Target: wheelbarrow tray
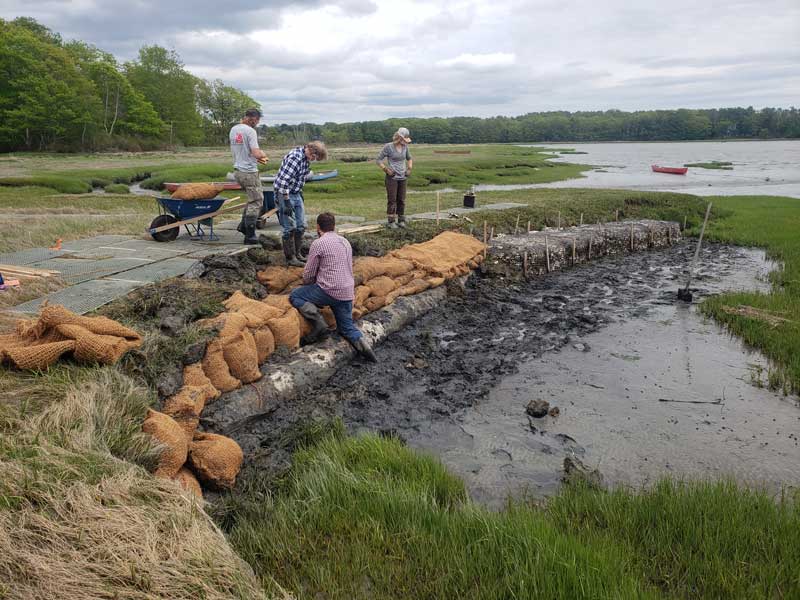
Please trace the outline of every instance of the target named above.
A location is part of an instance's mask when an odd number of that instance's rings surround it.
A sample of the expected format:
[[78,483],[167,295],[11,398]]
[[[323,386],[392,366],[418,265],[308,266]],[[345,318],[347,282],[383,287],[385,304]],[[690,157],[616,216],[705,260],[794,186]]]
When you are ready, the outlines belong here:
[[201,200],[184,200],[158,197],[157,200],[164,210],[181,220],[190,219],[199,216],[214,212],[220,209],[227,199],[225,198],[216,198]]
[[[184,225],[191,238],[214,240],[218,239],[213,232],[213,217],[225,213],[243,209],[247,203],[232,205],[221,208],[227,199],[223,198],[218,198],[207,200],[180,200],[169,198],[157,198],[156,200],[162,212],[151,224],[147,231],[156,241],[163,242],[173,241],[178,235],[177,230]],[[210,226],[210,234],[206,234],[200,226],[204,224]],[[236,197],[230,200],[231,204],[240,198]],[[168,221],[173,218],[178,220]]]

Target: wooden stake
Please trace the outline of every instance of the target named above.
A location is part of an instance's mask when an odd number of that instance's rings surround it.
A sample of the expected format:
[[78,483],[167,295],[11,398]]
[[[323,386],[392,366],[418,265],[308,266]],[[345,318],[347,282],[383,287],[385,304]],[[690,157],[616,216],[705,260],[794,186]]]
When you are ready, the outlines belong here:
[[561,211],[558,212],[557,225],[557,230],[559,230],[560,232],[561,226]]
[[619,209],[616,209],[615,216],[615,221],[619,221]]
[[490,236],[490,240],[494,238],[495,232],[495,228],[496,227],[492,226]]
[[591,255],[592,247],[593,236],[590,236],[588,247],[588,259],[591,259]]
[[672,246],[671,235],[671,227],[668,226],[667,233],[667,237],[668,245]]
[[579,223],[582,227],[583,223],[583,213],[580,213],[580,221]]
[[685,214],[684,219],[682,232],[686,230],[687,222],[687,217]]
[[545,234],[545,239],[546,261],[546,269],[548,273],[551,271],[550,261],[549,250],[549,243],[548,238]]
[[575,264],[576,260],[576,239],[574,236],[572,242],[572,261],[573,265]]
[[520,215],[517,216],[515,227],[514,230],[514,234],[515,236],[518,232],[519,223],[520,219]]
[[528,220],[527,225],[527,233],[529,234],[531,231],[531,222],[532,221]]
[[528,253],[529,252],[525,251],[523,257],[523,274],[526,279],[527,279],[528,275]]
[[634,251],[634,227],[633,223],[631,223],[630,228],[630,247],[631,251]]
[[488,241],[488,231],[487,229],[488,225],[486,220],[485,219],[483,226],[483,238],[484,248],[483,255],[484,259],[486,258]]
[[440,222],[440,193],[438,190],[436,193],[436,221],[437,227],[439,226]]

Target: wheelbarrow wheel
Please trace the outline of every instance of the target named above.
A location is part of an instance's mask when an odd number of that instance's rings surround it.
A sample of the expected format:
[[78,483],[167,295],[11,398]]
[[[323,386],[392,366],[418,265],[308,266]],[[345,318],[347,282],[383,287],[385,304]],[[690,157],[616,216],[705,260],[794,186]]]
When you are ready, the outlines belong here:
[[[175,227],[170,229],[150,234],[156,242],[169,242],[175,240],[179,234],[179,227]],[[178,222],[177,218],[168,214],[163,214],[156,217],[150,224],[150,229],[152,229]]]

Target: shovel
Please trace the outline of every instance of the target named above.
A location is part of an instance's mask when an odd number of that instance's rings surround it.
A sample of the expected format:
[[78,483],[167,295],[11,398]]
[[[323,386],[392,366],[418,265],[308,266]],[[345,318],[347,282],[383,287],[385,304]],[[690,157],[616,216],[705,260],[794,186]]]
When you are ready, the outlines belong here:
[[706,211],[704,220],[693,258],[690,267],[686,285],[685,288],[679,288],[677,293],[678,299],[687,302],[691,302],[693,297],[693,296],[689,288],[692,276],[699,254],[703,238],[710,212],[713,203],[709,203]]

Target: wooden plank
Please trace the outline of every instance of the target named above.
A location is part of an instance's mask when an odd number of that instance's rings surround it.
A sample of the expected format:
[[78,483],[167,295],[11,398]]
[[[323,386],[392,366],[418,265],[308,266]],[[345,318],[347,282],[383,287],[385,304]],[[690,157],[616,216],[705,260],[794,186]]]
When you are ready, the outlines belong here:
[[371,225],[365,225],[357,227],[350,229],[341,230],[338,232],[342,235],[348,235],[354,233],[369,233],[378,231],[384,228],[384,224],[373,224]]
[[61,273],[58,271],[40,269],[11,265],[0,264],[0,272],[11,273],[36,277],[50,277]]
[[[213,217],[218,215],[236,210],[241,209],[247,205],[247,203],[243,203],[235,206],[229,206],[220,209],[214,212],[201,215],[166,225],[151,229],[147,227],[146,231],[151,234],[156,233],[174,228],[178,228],[182,225]],[[231,199],[233,200],[239,199],[237,198]]]

